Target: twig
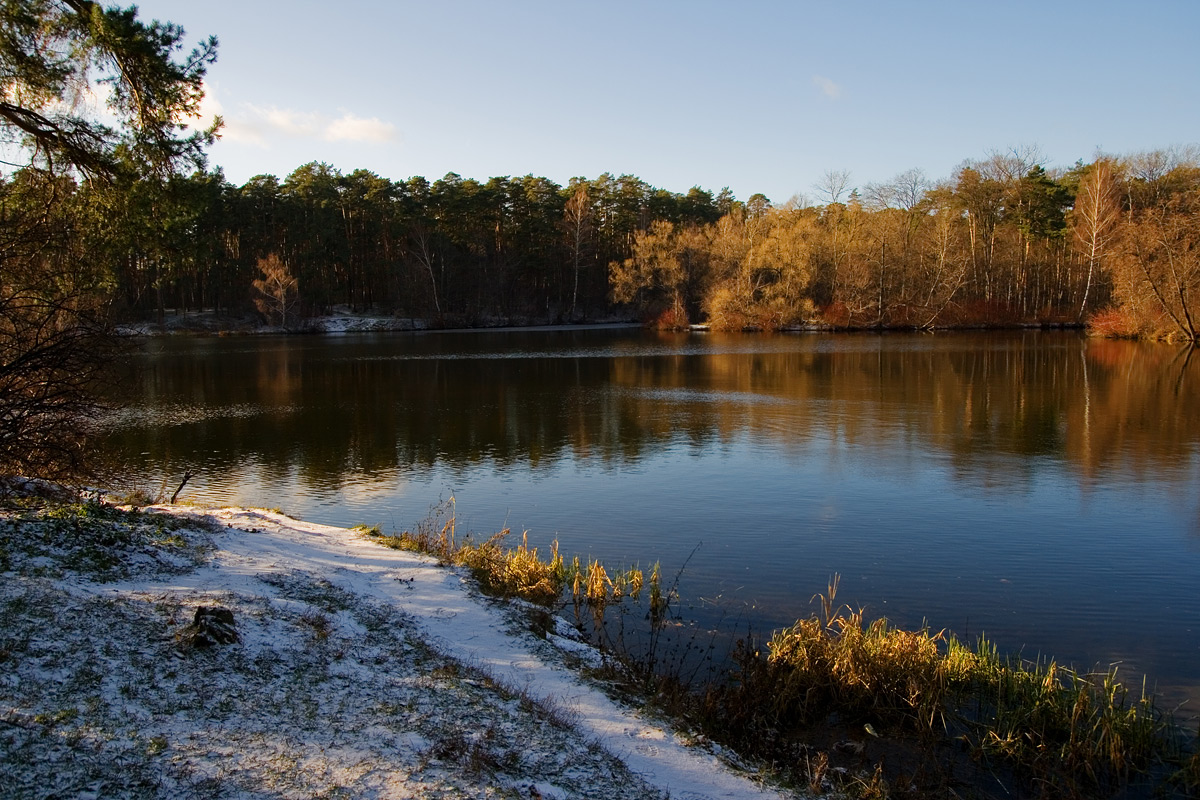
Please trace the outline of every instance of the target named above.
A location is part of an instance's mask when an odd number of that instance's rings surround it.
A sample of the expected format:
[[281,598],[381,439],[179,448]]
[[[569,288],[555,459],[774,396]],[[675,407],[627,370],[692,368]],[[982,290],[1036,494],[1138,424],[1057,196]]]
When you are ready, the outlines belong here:
[[179,494],[190,479],[193,477],[194,473],[189,470],[185,470],[183,478],[180,484],[171,497],[170,504],[174,505]]

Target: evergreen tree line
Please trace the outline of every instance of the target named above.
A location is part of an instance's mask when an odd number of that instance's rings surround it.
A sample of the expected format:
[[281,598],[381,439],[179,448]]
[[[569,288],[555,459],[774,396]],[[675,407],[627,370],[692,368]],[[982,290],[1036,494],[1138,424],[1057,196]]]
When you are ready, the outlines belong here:
[[67,240],[93,264],[104,264],[104,279],[120,314],[133,319],[159,317],[168,309],[241,313],[259,307],[276,322],[332,312],[334,307],[425,318],[449,324],[468,324],[510,319],[590,319],[610,314],[607,263],[628,257],[636,234],[658,219],[681,225],[711,224],[732,207],[732,197],[694,189],[686,194],[666,193],[628,175],[573,181],[566,187],[536,176],[493,178],[484,183],[450,174],[432,183],[421,177],[392,182],[364,169],[345,174],[323,163],[309,163],[283,179],[259,175],[238,188],[217,172],[202,171],[161,180],[77,184],[65,177],[52,186],[19,173],[0,185],[0,196],[7,209],[44,206],[54,192],[56,213],[71,218]]
[[234,187],[218,172],[126,181],[25,180],[21,171],[0,183],[5,217],[54,209],[56,237],[38,258],[85,270],[108,290],[120,314],[130,319],[162,318],[167,309],[244,313],[256,309],[276,324],[291,325],[342,306],[358,311],[424,318],[447,326],[519,321],[577,321],[635,315],[668,328],[699,321],[721,329],[774,329],[813,322],[863,328],[1092,322],[1105,333],[1197,338],[1197,294],[1200,288],[1200,160],[1191,148],[1080,161],[1070,170],[1048,172],[1034,154],[1016,151],[964,163],[950,179],[934,183],[917,170],[851,191],[847,173],[828,172],[817,189],[821,203],[795,198],[776,206],[759,193],[744,201],[695,187],[683,194],[658,189],[631,175],[572,179],[566,187],[542,177],[496,177],[483,183],[451,173],[432,183],[420,177],[394,182],[364,169],[345,174],[323,163],[305,164],[281,181],[266,174]]

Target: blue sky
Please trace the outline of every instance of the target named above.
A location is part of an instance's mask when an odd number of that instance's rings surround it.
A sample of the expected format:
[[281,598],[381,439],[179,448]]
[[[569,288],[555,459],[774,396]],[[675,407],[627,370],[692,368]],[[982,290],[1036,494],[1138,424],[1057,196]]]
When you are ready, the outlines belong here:
[[1050,165],[1067,166],[1098,151],[1121,153],[1200,141],[1200,2],[1194,0],[1127,2],[742,2],[456,2],[262,2],[258,0],[145,0],[140,14],[184,25],[189,43],[213,33],[221,39],[219,59],[209,72],[209,108],[222,112],[228,128],[210,155],[235,184],[262,172],[284,177],[306,161],[326,161],[346,172],[363,167],[391,179],[458,173],[472,178],[533,173],[565,184],[571,176],[630,173],[672,191],[729,186],[741,200],[758,191],[777,201],[805,192],[828,170],[849,170],[853,186],[884,181],[911,167],[944,179],[965,159],[1034,144]]

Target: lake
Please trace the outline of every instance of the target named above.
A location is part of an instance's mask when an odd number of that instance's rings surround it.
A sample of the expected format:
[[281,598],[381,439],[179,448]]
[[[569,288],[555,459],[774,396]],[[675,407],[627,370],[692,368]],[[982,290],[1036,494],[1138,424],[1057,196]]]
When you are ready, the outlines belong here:
[[1168,345],[1088,339],[1074,332],[785,335],[674,333],[612,328],[323,336],[153,339],[139,344],[106,423],[104,445],[131,465],[145,489],[170,495],[186,469],[196,472],[180,497],[198,503],[277,507],[305,519],[338,525],[379,524],[385,531],[409,529],[439,501],[454,497],[460,525],[485,536],[507,526],[544,548],[556,537],[564,554],[598,557],[611,566],[660,562],[668,579],[679,573],[685,615],[767,631],[813,612],[812,596],[841,574],[840,600],[906,627],[946,628],[969,640],[983,632],[1006,652],[1049,655],[1082,668],[1118,663],[1127,683],[1145,674],[1168,702],[1200,700],[1200,354]]

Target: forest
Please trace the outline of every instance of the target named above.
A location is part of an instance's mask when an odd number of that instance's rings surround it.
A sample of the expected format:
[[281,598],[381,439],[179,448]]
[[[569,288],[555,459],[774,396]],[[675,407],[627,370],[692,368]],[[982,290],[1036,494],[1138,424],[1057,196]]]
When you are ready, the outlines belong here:
[[[1183,147],[1117,156],[1099,155],[1066,169],[1050,168],[1035,148],[1015,148],[964,161],[950,176],[932,180],[916,169],[857,188],[846,171],[829,170],[806,196],[775,203],[760,193],[739,201],[728,189],[669,191],[627,174],[570,179],[565,186],[542,176],[390,180],[364,168],[347,173],[321,162],[304,164],[282,179],[262,174],[236,187],[206,161],[222,123],[193,129],[218,43],[211,35],[187,51],[182,28],[88,0],[41,0],[4,5],[0,41],[0,463],[14,473],[51,474],[75,472],[87,450],[79,420],[93,411],[92,383],[106,373],[114,323],[142,323],[194,311],[251,325],[304,331],[307,319],[340,310],[408,319],[441,328],[637,319],[665,329],[700,324],[722,330],[855,329],[1086,325],[1101,335],[1196,341],[1200,266],[1200,147]],[[108,117],[97,117],[83,100],[101,89]]]
[[1015,149],[964,162],[952,177],[934,182],[917,169],[856,189],[845,172],[829,171],[814,189],[820,203],[799,196],[777,204],[758,193],[743,201],[694,186],[684,194],[656,188],[631,175],[574,178],[564,187],[544,177],[494,177],[484,182],[451,173],[431,183],[421,176],[395,182],[362,168],[346,174],[324,163],[304,164],[282,180],[262,174],[237,187],[207,168],[156,179],[137,169],[128,180],[92,181],[21,170],[0,181],[0,216],[7,230],[31,215],[52,215],[53,241],[37,255],[43,266],[68,265],[104,289],[118,320],[161,320],[168,310],[260,315],[264,321],[290,328],[341,305],[359,312],[421,318],[441,327],[637,318],[667,329],[701,322],[719,330],[774,329],[810,325],[852,328],[919,328],[1029,324],[1091,324],[1100,334],[1196,340],[1200,266],[1200,150],[1177,148],[1077,163],[1069,170],[1047,171],[1036,151]]

